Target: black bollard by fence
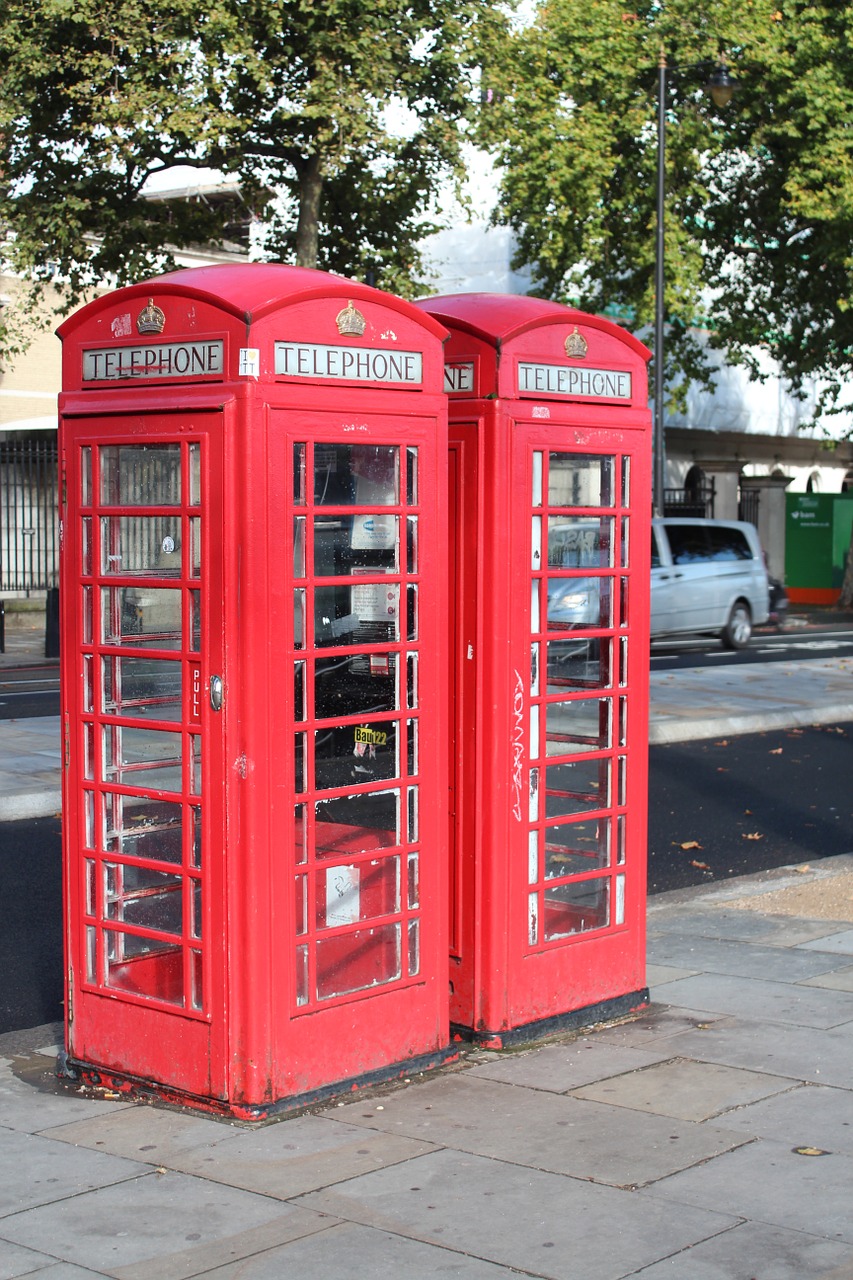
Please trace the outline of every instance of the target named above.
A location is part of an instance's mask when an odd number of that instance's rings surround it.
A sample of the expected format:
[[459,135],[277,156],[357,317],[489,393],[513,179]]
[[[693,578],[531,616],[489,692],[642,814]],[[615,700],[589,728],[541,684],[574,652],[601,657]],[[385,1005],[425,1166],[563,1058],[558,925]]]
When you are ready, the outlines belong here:
[[52,588],[47,591],[46,608],[45,639],[45,658],[58,658],[60,653],[59,604],[59,588]]

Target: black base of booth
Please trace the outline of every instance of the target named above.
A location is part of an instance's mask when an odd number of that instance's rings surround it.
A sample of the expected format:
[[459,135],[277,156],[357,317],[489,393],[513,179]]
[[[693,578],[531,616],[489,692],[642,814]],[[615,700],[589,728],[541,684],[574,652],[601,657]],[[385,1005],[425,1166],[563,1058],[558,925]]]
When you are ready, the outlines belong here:
[[104,1092],[124,1098],[203,1112],[210,1118],[254,1122],[282,1119],[345,1095],[350,1097],[369,1087],[392,1083],[445,1065],[459,1058],[458,1042],[441,1049],[382,1068],[269,1103],[247,1104],[220,1098],[201,1097],[170,1086],[118,1073],[70,1058],[64,1053],[58,1055],[56,1077],[69,1091],[83,1091],[90,1097]]
[[458,1040],[467,1040],[480,1046],[495,1049],[511,1048],[527,1043],[539,1041],[547,1037],[616,1020],[648,1009],[650,1002],[649,988],[645,987],[634,992],[561,1014],[537,1020],[508,1029],[494,1030],[476,1029],[451,1023],[451,1034]]

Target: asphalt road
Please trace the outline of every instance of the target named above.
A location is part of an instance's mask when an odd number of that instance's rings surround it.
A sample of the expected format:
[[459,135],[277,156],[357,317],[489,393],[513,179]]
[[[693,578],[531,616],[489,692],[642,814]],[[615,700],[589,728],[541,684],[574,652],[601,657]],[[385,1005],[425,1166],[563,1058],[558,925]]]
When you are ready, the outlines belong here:
[[650,749],[649,890],[652,894],[853,851],[853,722],[656,746]]
[[[853,851],[853,723],[652,747],[650,755],[649,888],[651,894]],[[59,1020],[62,1014],[60,825],[55,818],[4,824],[0,828],[0,1034]]]

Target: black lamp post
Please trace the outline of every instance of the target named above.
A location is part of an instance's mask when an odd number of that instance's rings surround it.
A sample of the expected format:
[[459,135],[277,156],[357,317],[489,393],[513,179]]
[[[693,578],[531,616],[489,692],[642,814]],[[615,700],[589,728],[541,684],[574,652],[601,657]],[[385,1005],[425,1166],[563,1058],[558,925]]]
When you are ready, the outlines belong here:
[[[658,67],[658,132],[656,222],[654,353],[655,364],[653,437],[654,455],[653,488],[653,510],[656,515],[664,515],[665,452],[664,447],[664,275],[665,250],[664,231],[665,199],[665,138],[667,94],[667,64],[665,51],[661,49]],[[721,62],[715,66],[705,87],[717,107],[723,107],[730,101],[736,87],[725,63]]]

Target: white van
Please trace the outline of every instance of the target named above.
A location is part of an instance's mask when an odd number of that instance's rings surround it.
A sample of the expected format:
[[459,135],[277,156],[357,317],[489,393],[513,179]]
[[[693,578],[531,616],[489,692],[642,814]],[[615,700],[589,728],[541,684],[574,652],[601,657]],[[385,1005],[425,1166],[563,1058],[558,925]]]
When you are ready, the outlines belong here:
[[769,588],[767,572],[756,528],[746,522],[668,517],[653,519],[651,569],[651,636],[685,634],[718,634],[726,648],[741,649],[749,642],[753,626],[767,621],[769,613]]

